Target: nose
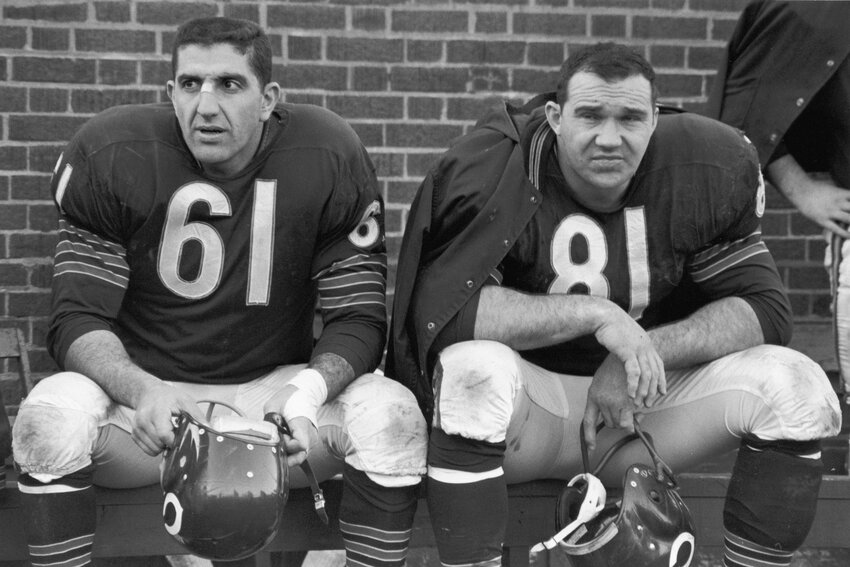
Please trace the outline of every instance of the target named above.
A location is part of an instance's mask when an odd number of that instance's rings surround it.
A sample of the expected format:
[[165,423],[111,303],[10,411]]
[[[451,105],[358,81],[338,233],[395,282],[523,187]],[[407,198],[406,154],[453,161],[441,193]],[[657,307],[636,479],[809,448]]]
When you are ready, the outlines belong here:
[[609,119],[604,121],[599,127],[596,137],[596,144],[601,147],[610,148],[618,147],[622,143],[622,139],[617,121]]
[[214,90],[213,83],[205,80],[199,93],[197,112],[204,116],[216,115],[219,109],[218,100]]

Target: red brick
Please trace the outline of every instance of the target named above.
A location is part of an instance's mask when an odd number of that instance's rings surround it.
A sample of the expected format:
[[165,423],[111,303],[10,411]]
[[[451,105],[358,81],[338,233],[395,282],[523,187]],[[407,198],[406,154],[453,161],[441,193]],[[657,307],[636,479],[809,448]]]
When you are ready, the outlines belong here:
[[677,11],[684,9],[686,5],[686,0],[652,0],[652,7],[656,9],[666,10]]
[[47,316],[50,311],[51,293],[40,291],[33,291],[31,292],[12,292],[8,293],[8,315],[12,317]]
[[623,15],[592,15],[590,33],[595,38],[622,38],[626,36],[626,17]]
[[344,67],[330,66],[287,65],[282,67],[275,66],[275,74],[286,88],[293,89],[301,88],[318,89],[324,89],[334,91],[347,90],[347,71]]
[[404,44],[402,39],[351,38],[328,37],[327,44],[327,56],[328,60],[346,61],[402,62],[404,57]]
[[407,57],[409,62],[436,62],[441,60],[443,56],[443,47],[444,43],[440,41],[418,40],[407,40]]
[[267,16],[268,26],[272,28],[280,27],[287,29],[345,29],[345,8],[334,6],[329,7],[323,6],[289,6],[267,5]]
[[51,112],[62,113],[68,111],[69,91],[66,89],[53,88],[49,89],[41,88],[31,88],[29,93],[30,109],[35,112]]
[[19,230],[27,228],[27,206],[23,204],[13,204],[8,201],[0,204],[0,225],[5,230]]
[[120,60],[100,59],[98,62],[98,75],[100,83],[110,85],[120,85],[135,84],[139,78],[138,62],[134,60]]
[[58,28],[38,28],[34,27],[32,30],[32,45],[33,49],[40,50],[67,51],[70,46],[70,37],[69,30]]
[[478,96],[473,98],[465,97],[456,97],[448,99],[447,110],[447,117],[451,120],[459,120],[476,121],[502,104],[503,99],[499,96],[494,96],[486,97]]
[[0,266],[0,286],[25,286],[28,282],[28,271],[23,265],[19,265],[8,263],[2,263]]
[[403,211],[398,209],[387,209],[384,216],[385,220],[385,229],[387,233],[400,234],[403,228],[402,224],[403,218]]
[[31,172],[52,173],[58,158],[67,143],[67,138],[60,143],[56,144],[51,144],[33,145],[28,147],[29,157],[29,169]]
[[55,207],[51,204],[42,205],[34,204],[29,204],[29,216],[28,229],[43,232],[50,232],[56,230],[58,222],[58,213]]
[[439,33],[448,32],[464,32],[469,30],[469,13],[465,11],[444,10],[411,11],[405,10],[393,10],[391,17],[391,30],[397,32]]
[[797,239],[777,238],[772,238],[766,237],[764,241],[770,251],[778,264],[791,261],[797,262],[806,260],[806,252],[807,248],[804,240]]
[[557,83],[560,70],[556,69],[550,71],[518,68],[514,70],[511,90],[520,92],[535,93],[547,92],[555,90]]
[[423,178],[444,152],[445,148],[436,151],[432,151],[427,153],[409,153],[407,156],[407,175],[419,179]]
[[387,185],[387,202],[390,203],[407,204],[411,203],[421,182],[417,181],[389,181]]
[[72,91],[71,102],[72,107],[76,113],[97,113],[112,106],[128,104],[140,104],[157,102],[157,92],[153,90],[127,89],[96,90],[90,89]]
[[75,31],[76,51],[140,53],[154,53],[156,46],[156,36],[154,32],[150,31],[116,30],[90,30],[83,29]]
[[474,67],[470,69],[470,92],[477,93],[483,93],[496,92],[508,90],[509,86],[509,80],[508,71],[501,67]]
[[354,67],[352,70],[352,84],[354,91],[358,92],[375,91],[389,91],[389,71],[384,67]]
[[127,2],[111,1],[94,1],[95,13],[96,20],[117,23],[130,22],[130,6]]
[[412,96],[408,98],[407,109],[408,117],[414,119],[438,119],[442,116],[443,106],[443,99],[435,97],[416,97]]
[[0,25],[0,48],[22,49],[26,46],[27,36],[27,29],[23,27],[4,25]]
[[173,79],[173,73],[170,60],[168,61],[141,61],[141,83],[147,85],[158,85],[164,87],[167,81]]
[[716,18],[712,20],[710,39],[726,42],[730,39],[737,24],[737,19],[728,19]]
[[46,82],[93,83],[95,79],[95,60],[53,57],[49,58],[41,57],[14,57],[12,61],[12,76],[15,81]]
[[[50,175],[36,175],[28,174],[26,175],[15,175],[10,178],[11,194],[11,198],[17,200],[52,200],[50,189]],[[58,158],[58,153],[54,158],[54,160]]]
[[452,63],[465,63],[488,64],[498,63],[517,64],[523,63],[525,56],[525,43],[516,41],[481,41],[459,40],[446,42],[447,62]]
[[639,16],[634,16],[632,23],[632,33],[635,38],[670,39],[708,39],[708,34],[707,20],[703,18]]
[[320,60],[322,56],[322,37],[316,37],[288,36],[287,41],[287,50],[289,60]]
[[789,288],[797,290],[806,289],[826,289],[829,285],[828,276],[826,272],[822,267],[816,266],[812,267],[801,267],[799,268],[789,267],[788,272],[788,284]]
[[791,215],[791,234],[796,235],[821,235],[823,230],[818,224],[799,213],[796,212]]
[[709,47],[691,46],[689,50],[688,61],[688,67],[692,69],[703,69],[716,71],[723,60],[726,56],[726,49],[723,47]]
[[607,8],[616,7],[636,9],[646,8],[649,7],[649,0],[576,0],[576,6],[581,7],[602,7]]
[[141,24],[168,24],[176,26],[193,18],[216,16],[218,12],[216,5],[212,3],[202,2],[137,2],[136,7],[136,21]]
[[694,75],[663,73],[657,73],[657,86],[662,96],[669,97],[701,96],[702,92],[702,77],[699,75]]
[[380,96],[356,96],[347,95],[343,96],[328,96],[327,103],[328,108],[346,118],[403,119],[404,107],[404,101],[402,97]]
[[0,112],[25,112],[27,109],[27,92],[26,88],[20,87],[14,87],[0,86]]
[[325,106],[325,96],[321,94],[305,93],[289,92],[288,89],[284,88],[284,93],[286,102],[300,104],[310,104],[318,106]]
[[716,11],[735,12],[740,11],[746,3],[741,0],[690,0],[690,9],[695,10]]
[[13,141],[68,141],[80,126],[85,122],[86,118],[74,116],[27,115],[25,116],[10,116],[9,123],[9,139]]
[[52,286],[53,272],[53,267],[52,262],[32,265],[30,272],[30,285],[36,288],[49,288]]
[[437,148],[446,148],[450,141],[462,134],[462,130],[460,126],[440,124],[415,124],[406,123],[402,124],[386,124],[386,144],[390,147]]
[[540,13],[520,13],[513,13],[513,33],[518,34],[538,34],[555,35],[561,37],[571,35],[585,35],[587,30],[586,19],[584,15]]
[[475,33],[503,33],[507,31],[507,12],[475,12]]
[[8,245],[10,258],[42,258],[48,256],[52,256],[57,242],[58,238],[55,234],[39,233],[12,233],[9,237],[9,241]]
[[385,145],[385,140],[383,130],[383,126],[379,124],[375,124],[352,122],[351,125],[357,134],[364,146],[369,147],[381,147]]
[[559,42],[533,43],[528,43],[528,63],[532,65],[560,67],[565,58],[563,43]]
[[404,154],[398,153],[376,151],[369,154],[375,166],[378,177],[401,177],[404,173]]
[[[0,164],[3,164],[2,169],[7,170],[24,170],[27,166],[27,154],[26,147],[6,145],[0,145]],[[2,92],[0,89],[0,100],[2,100]]]
[[373,31],[381,31],[387,29],[387,20],[385,10],[373,8],[363,8],[355,7],[352,11],[352,25],[354,29]]
[[833,317],[832,312],[832,296],[828,293],[823,292],[821,293],[812,293],[811,298],[812,307],[811,308],[812,315],[821,317],[832,322]]
[[224,4],[224,16],[251,21],[258,23],[260,22],[260,9],[258,5],[235,4],[226,3],[228,4]]
[[400,67],[393,67],[391,71],[390,80],[393,89],[397,91],[432,92],[465,92],[468,78],[468,73],[467,69],[447,68]]
[[805,240],[807,247],[807,259],[813,262],[821,262],[825,259],[826,241],[824,238],[809,238]]
[[663,67],[670,67],[681,68],[685,66],[685,48],[682,46],[666,45],[649,45],[649,60],[656,69]]
[[87,7],[85,2],[69,3],[64,2],[60,4],[38,4],[30,6],[5,6],[3,9],[3,18],[10,20],[20,19],[29,20],[44,20],[58,22],[84,22],[87,18]]

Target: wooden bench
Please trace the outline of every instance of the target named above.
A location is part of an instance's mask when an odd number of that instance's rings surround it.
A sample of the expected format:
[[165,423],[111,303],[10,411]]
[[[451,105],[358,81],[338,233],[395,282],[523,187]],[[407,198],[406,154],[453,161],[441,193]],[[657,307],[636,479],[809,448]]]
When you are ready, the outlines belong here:
[[[146,557],[185,553],[183,549],[164,529],[161,518],[162,496],[158,485],[134,490],[97,489],[98,526],[93,553],[98,558]],[[253,559],[254,566],[263,567],[292,567],[299,564],[306,550],[343,549],[343,543],[338,528],[338,513],[342,482],[334,480],[323,483],[331,522],[330,526],[324,526],[312,510],[312,497],[306,489],[292,491],[285,513],[283,525],[276,539]],[[821,488],[816,519],[805,546],[815,548],[850,548],[850,477],[848,473],[848,405],[841,399],[845,415],[845,425],[841,435],[824,443],[824,455],[827,468]],[[510,514],[502,564],[511,567],[528,567],[530,547],[554,531],[555,502],[564,481],[544,480],[509,487]],[[716,548],[722,546],[722,509],[734,455],[729,455],[694,472],[678,475],[680,490],[697,524],[697,548]],[[0,567],[22,564],[26,559],[26,545],[14,473],[9,469],[8,487],[0,497]],[[434,547],[434,539],[425,501],[421,499],[415,519],[411,548]],[[800,350],[821,349],[822,353],[815,352],[813,358],[828,368],[830,356],[825,349],[826,341],[806,332]],[[834,369],[829,368],[832,381],[836,380]]]

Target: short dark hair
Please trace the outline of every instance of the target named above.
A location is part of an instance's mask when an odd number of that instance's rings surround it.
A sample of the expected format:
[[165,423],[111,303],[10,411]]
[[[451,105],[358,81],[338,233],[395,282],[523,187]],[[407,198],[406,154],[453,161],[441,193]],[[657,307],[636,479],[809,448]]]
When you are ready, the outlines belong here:
[[172,51],[172,72],[176,77],[178,52],[182,46],[191,45],[211,46],[215,44],[226,43],[232,45],[240,54],[247,54],[250,66],[259,80],[262,88],[271,81],[272,57],[270,40],[262,28],[257,24],[248,20],[220,17],[206,17],[191,20],[184,23],[178,28]]
[[658,94],[654,69],[644,57],[632,49],[624,45],[611,42],[604,42],[585,47],[571,55],[562,65],[556,89],[557,104],[562,108],[568,97],[568,85],[570,80],[576,73],[585,72],[594,74],[609,82],[625,79],[637,75],[645,77],[650,82],[652,102],[655,104]]

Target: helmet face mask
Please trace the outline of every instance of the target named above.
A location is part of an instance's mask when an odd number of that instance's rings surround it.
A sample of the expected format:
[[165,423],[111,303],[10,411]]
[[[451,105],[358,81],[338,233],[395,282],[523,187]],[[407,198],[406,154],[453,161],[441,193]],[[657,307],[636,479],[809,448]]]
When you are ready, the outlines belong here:
[[161,485],[164,493],[163,520],[167,531],[193,554],[213,560],[237,560],[252,555],[269,543],[276,535],[288,496],[289,474],[277,427],[270,422],[251,420],[238,416],[226,416],[209,424],[201,423],[185,413],[178,417],[174,446],[167,453],[163,462]]

